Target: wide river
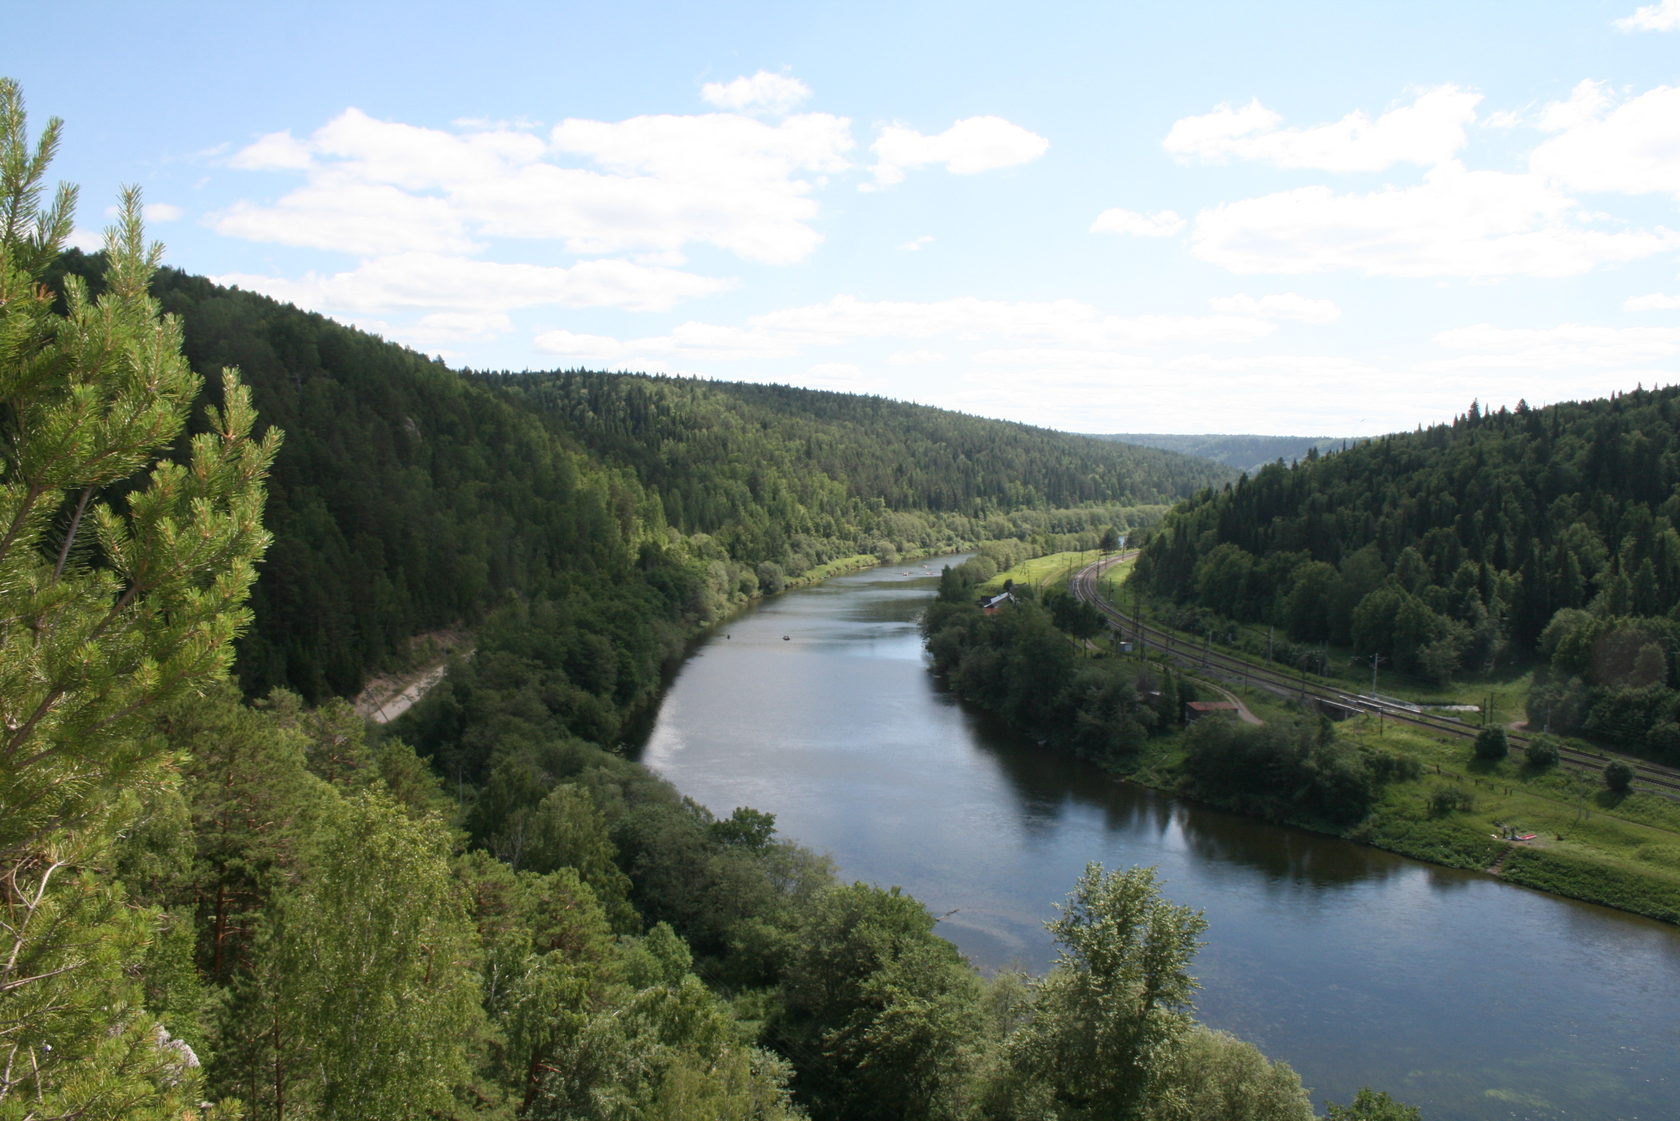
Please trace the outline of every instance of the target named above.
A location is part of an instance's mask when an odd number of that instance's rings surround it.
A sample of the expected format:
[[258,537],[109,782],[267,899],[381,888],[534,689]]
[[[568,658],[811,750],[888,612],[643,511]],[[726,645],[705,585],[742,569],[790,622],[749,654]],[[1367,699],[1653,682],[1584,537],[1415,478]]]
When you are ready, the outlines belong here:
[[993,729],[942,692],[927,669],[915,623],[937,584],[935,564],[866,571],[774,598],[727,624],[700,646],[677,675],[642,752],[643,761],[721,817],[744,805],[775,814],[780,835],[832,856],[843,879],[902,886],[941,918],[937,929],[982,968],[1046,969],[1055,952],[1042,926],[1086,864],[1157,866],[1170,899],[1204,911],[1210,925],[1195,964],[1200,1019],[1247,1039],[1297,1069],[1319,1103],[1348,1100],[1367,1083],[1423,1109],[1426,1121],[1525,1120],[1675,1121],[1680,1115],[1680,929],[1291,829],[1250,821],[1112,781],[1090,768]]

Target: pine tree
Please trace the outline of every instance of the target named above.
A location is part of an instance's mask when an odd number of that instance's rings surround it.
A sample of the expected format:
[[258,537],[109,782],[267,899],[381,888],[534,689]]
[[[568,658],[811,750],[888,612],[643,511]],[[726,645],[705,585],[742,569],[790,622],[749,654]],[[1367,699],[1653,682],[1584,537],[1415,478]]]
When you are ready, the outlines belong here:
[[71,230],[75,191],[63,186],[43,209],[44,178],[61,133],[55,118],[31,150],[17,83],[0,78],[0,1116],[160,1116],[190,1090],[197,1061],[142,1008],[133,964],[151,937],[149,916],[129,906],[105,869],[111,841],[134,812],[137,790],[168,780],[169,745],[147,732],[146,719],[158,705],[227,675],[234,639],[249,618],[243,605],[268,538],[262,527],[263,480],[278,445],[278,432],[253,441],[249,398],[231,371],[223,376],[222,400],[178,462],[171,458],[201,384],[181,355],[180,324],[160,314],[148,288],[162,250],[144,242],[138,191],[125,191],[118,224],[108,233],[100,295],[72,277],[56,295],[41,282]]

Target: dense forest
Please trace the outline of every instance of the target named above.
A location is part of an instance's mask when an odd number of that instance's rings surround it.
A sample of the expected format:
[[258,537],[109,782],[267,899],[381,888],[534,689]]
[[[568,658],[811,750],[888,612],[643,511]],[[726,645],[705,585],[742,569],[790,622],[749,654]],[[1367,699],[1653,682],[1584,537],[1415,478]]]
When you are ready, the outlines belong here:
[[[165,312],[181,317],[184,355],[207,378],[232,365],[250,388],[262,430],[273,425],[290,434],[269,478],[268,524],[275,538],[253,595],[254,627],[241,643],[238,672],[247,695],[287,686],[311,700],[355,694],[370,671],[401,659],[408,638],[452,624],[476,624],[512,594],[548,597],[565,587],[631,579],[662,601],[650,614],[686,631],[837,558],[945,551],[991,538],[1022,538],[1047,549],[1093,541],[1104,529],[1154,517],[1168,504],[1227,477],[1220,469],[1189,458],[876,399],[791,389],[597,373],[463,376],[411,351],[263,297],[162,268],[153,289]],[[98,289],[99,258],[70,252],[51,269],[50,284],[76,274]]]
[[1166,520],[1139,558],[1138,579],[1152,592],[1227,619],[1272,624],[1301,644],[1333,643],[1406,673],[1441,682],[1530,658],[1541,664],[1529,702],[1530,723],[1561,733],[1579,733],[1671,762],[1680,760],[1680,683],[1675,666],[1680,607],[1680,388],[1633,391],[1604,400],[1483,413],[1476,404],[1450,424],[1381,438],[1287,468],[1277,464],[1220,489],[1204,491]]
[[[999,534],[1023,555],[1129,526],[1128,513],[1207,483],[1206,468],[1094,451],[1083,475],[1068,439],[875,402],[596,375],[472,378],[324,319],[160,268],[131,192],[103,255],[62,254],[75,194],[43,195],[58,123],[30,146],[17,87],[0,81],[0,842],[0,1118],[819,1118],[1309,1118],[1312,1110],[1294,1072],[1193,1020],[1191,965],[1202,918],[1161,898],[1148,871],[1087,870],[1053,928],[1063,954],[1045,978],[981,978],[933,933],[933,916],[898,891],[835,883],[824,861],[776,837],[774,818],[745,806],[716,817],[610,750],[697,626],[830,556],[928,550]],[[343,700],[372,668],[400,661],[411,635],[448,624],[471,628],[476,649],[396,728],[371,730]],[[947,440],[958,479],[923,472],[916,457]],[[900,508],[867,494],[882,470],[897,480]],[[570,415],[572,392],[595,393],[590,424]],[[881,418],[876,453],[859,456],[865,418]]]

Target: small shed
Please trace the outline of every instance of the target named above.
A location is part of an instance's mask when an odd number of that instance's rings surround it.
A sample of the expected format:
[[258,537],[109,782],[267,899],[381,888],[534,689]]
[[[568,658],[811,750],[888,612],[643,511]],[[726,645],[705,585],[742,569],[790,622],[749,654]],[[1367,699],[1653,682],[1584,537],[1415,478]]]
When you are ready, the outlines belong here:
[[1224,701],[1191,701],[1185,703],[1185,718],[1187,722],[1195,721],[1205,716],[1218,713],[1223,713],[1235,716],[1239,712],[1237,704]]

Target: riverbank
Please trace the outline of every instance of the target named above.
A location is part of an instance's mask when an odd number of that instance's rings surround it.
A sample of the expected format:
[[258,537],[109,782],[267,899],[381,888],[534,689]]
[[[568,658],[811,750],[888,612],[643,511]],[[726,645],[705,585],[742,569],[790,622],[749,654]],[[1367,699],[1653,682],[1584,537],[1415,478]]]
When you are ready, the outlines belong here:
[[[1523,886],[1672,923],[1680,923],[1680,804],[1636,790],[1622,795],[1609,790],[1598,773],[1562,765],[1537,768],[1515,753],[1498,763],[1474,759],[1470,746],[1364,715],[1336,726],[1336,737],[1349,745],[1414,760],[1419,778],[1387,781],[1367,815],[1345,827],[1286,813],[1268,818],[1446,867],[1491,874]],[[1114,776],[1180,797],[1187,793],[1183,731],[1150,737],[1135,753],[1102,761]],[[1005,579],[1029,587],[1055,586],[1089,559],[1082,554],[1064,554],[1002,573],[987,587],[1001,587]],[[1302,710],[1269,693],[1239,687],[1234,689],[1263,720],[1302,718]],[[1231,683],[1201,685],[1228,692]],[[1506,839],[1511,834],[1533,834],[1529,840]],[[1112,638],[1103,638],[1113,657]]]

